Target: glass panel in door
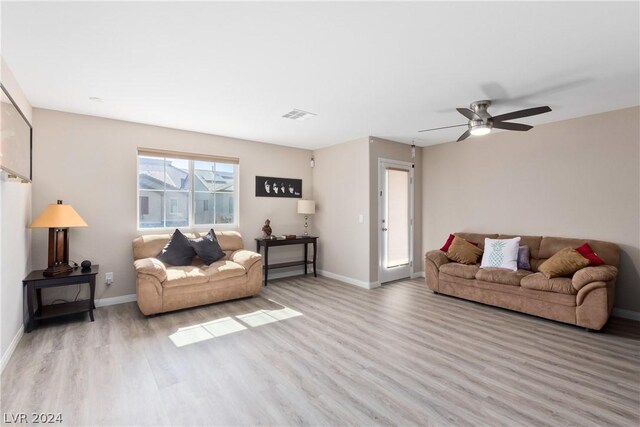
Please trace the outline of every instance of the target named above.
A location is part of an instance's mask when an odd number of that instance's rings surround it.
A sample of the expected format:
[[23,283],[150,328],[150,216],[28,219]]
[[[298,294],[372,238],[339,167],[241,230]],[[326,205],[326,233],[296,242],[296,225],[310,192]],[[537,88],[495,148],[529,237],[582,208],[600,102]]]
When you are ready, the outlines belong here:
[[409,264],[409,226],[409,171],[398,169],[386,168],[387,224],[386,268],[391,268]]

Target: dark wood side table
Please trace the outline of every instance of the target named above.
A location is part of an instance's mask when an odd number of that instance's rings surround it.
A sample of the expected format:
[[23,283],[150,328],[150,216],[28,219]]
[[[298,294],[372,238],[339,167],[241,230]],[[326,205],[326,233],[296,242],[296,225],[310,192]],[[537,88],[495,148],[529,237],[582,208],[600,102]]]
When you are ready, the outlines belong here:
[[[318,237],[312,236],[297,236],[295,239],[279,240],[256,238],[256,252],[260,253],[260,248],[264,247],[263,267],[264,281],[264,285],[267,286],[268,276],[268,270],[281,268],[304,265],[304,274],[307,275],[307,266],[312,263],[314,276],[317,277],[316,267],[317,251],[317,241]],[[270,247],[293,245],[297,245],[298,244],[304,245],[304,260],[279,263],[275,264],[269,264],[269,260],[268,256]],[[312,260],[308,260],[308,245],[312,243],[313,251]]]
[[[34,328],[38,320],[51,318],[78,313],[88,312],[91,320],[94,321],[93,310],[95,307],[95,287],[96,277],[99,269],[99,265],[92,265],[90,269],[85,270],[78,268],[69,273],[51,277],[45,277],[42,270],[33,270],[23,281],[23,286],[26,287],[27,297],[28,319],[25,328],[25,332],[31,332]],[[88,283],[90,288],[90,299],[57,304],[46,305],[42,305],[41,289],[81,284]]]

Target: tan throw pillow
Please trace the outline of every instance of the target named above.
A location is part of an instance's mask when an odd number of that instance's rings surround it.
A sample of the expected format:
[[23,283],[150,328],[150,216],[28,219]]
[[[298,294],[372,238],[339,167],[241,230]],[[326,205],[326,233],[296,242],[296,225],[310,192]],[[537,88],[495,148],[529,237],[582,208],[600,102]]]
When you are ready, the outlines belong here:
[[456,236],[450,246],[446,254],[446,255],[450,260],[465,264],[473,265],[477,263],[479,257],[482,255],[483,251],[478,247],[472,244],[460,237]]
[[589,265],[589,260],[584,257],[574,249],[569,247],[561,250],[545,261],[538,267],[538,271],[543,273],[548,279],[558,277],[569,276],[581,269]]

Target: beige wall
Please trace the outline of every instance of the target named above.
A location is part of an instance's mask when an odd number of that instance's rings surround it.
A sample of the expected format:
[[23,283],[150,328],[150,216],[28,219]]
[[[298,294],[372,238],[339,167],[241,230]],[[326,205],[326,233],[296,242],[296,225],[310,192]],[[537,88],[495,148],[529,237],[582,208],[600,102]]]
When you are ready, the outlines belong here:
[[588,238],[610,241],[619,244],[622,250],[616,307],[640,312],[640,108],[635,107],[596,115],[538,126],[528,132],[500,132],[485,137],[471,138],[461,143],[448,143],[425,148],[423,152],[423,214],[424,250],[439,248],[451,231],[469,231]]
[[388,159],[412,163],[415,165],[414,172],[414,243],[413,247],[414,255],[413,273],[423,271],[422,253],[422,148],[416,147],[416,158],[411,158],[411,146],[375,137],[370,137],[369,152],[369,164],[370,168],[369,185],[371,221],[370,228],[370,259],[369,264],[371,281],[378,282],[379,248],[379,231],[381,227],[379,212],[380,199],[379,194],[379,172],[378,159]]
[[[255,251],[254,238],[261,235],[261,228],[266,218],[271,218],[274,234],[299,233],[303,232],[303,218],[296,213],[296,199],[256,198],[254,188],[256,175],[303,179],[303,197],[311,198],[312,174],[309,164],[311,152],[306,150],[101,118],[34,108],[34,132],[33,211],[39,213],[49,204],[61,199],[72,205],[88,224],[88,228],[70,230],[70,258],[77,261],[88,259],[101,265],[96,294],[98,298],[107,298],[135,293],[131,246],[132,239],[137,235],[136,200],[136,155],[138,147],[154,148],[235,157],[240,159],[240,230],[246,247]],[[46,266],[47,240],[46,230],[33,230],[33,263],[39,267]],[[279,248],[270,252],[270,261],[298,259],[302,257],[299,249]],[[104,272],[114,272],[114,282],[108,289],[104,284]]]
[[316,165],[313,170],[314,198],[317,204],[317,213],[312,218],[313,230],[319,237],[319,269],[327,276],[350,281],[350,283],[369,288],[371,281],[369,271],[369,229],[370,225],[369,208],[369,143],[366,137],[314,151]]
[[[9,350],[12,342],[19,332],[23,323],[23,301],[22,280],[31,269],[30,242],[30,231],[27,227],[31,220],[31,206],[32,184],[23,184],[14,179],[9,179],[3,172],[0,177],[0,324],[0,341],[1,369],[5,366],[10,354]],[[32,121],[32,108],[4,60],[0,57],[0,80],[28,120]]]

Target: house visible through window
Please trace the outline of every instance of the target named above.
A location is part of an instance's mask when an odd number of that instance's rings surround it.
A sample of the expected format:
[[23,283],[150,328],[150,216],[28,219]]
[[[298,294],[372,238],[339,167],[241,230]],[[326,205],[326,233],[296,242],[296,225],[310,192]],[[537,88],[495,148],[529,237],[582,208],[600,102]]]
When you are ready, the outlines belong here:
[[149,214],[149,197],[147,196],[141,196],[140,199],[140,216],[144,216]]
[[236,185],[238,169],[237,162],[187,156],[183,157],[141,152],[138,156],[138,187],[139,211],[138,228],[166,228],[223,225],[238,226],[236,209],[238,197]]

